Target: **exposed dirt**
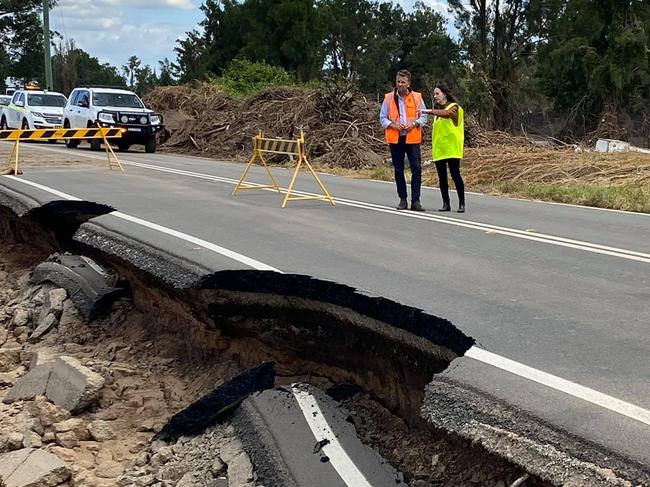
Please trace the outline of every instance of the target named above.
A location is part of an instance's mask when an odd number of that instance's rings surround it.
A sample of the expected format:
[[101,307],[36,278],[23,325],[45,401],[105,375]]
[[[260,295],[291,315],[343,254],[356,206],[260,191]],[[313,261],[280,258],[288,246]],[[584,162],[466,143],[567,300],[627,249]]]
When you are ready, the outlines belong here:
[[[54,453],[72,468],[73,477],[68,485],[109,487],[117,485],[194,486],[205,485],[209,481],[230,482],[216,485],[255,486],[252,468],[241,454],[241,446],[227,422],[212,428],[195,438],[181,438],[178,444],[166,445],[151,441],[170,416],[240,371],[240,366],[228,357],[226,341],[221,348],[212,337],[209,350],[188,346],[183,325],[172,316],[143,314],[126,297],[116,303],[110,315],[87,325],[66,298],[58,328],[36,344],[27,341],[46,289],[30,288],[27,283],[30,270],[46,256],[26,246],[9,244],[0,256],[0,352],[3,370],[0,398],[4,396],[13,383],[27,371],[34,356],[69,355],[107,379],[95,405],[72,418],[76,421],[70,432],[59,434],[60,422],[70,419],[70,414],[41,397],[8,405],[0,403],[0,436],[14,439],[14,444],[0,441],[0,452],[31,445]],[[468,445],[444,438],[444,433],[410,426],[366,395],[347,402],[364,441],[376,447],[405,474],[411,485],[504,485],[523,474],[520,469]],[[89,432],[96,423],[108,431],[108,438],[94,437]],[[19,312],[28,317],[28,323],[17,327],[16,316]],[[22,444],[15,444],[16,434],[22,435]],[[6,350],[19,350],[20,354],[10,354]]]
[[[407,479],[412,487],[437,486],[483,486],[502,487],[509,486],[526,473],[495,456],[486,455],[484,451],[468,442],[428,428],[423,425],[411,426],[392,414],[366,394],[360,393],[342,403],[351,412],[351,419],[364,443],[372,446],[390,462],[401,466],[407,475]],[[525,483],[526,487],[544,487],[552,485],[531,476]]]
[[[187,349],[181,327],[177,333],[162,328],[134,308],[127,298],[115,303],[111,315],[87,325],[67,298],[57,331],[51,332],[40,342],[33,344],[25,341],[30,325],[15,326],[15,315],[20,309],[32,317],[37,316],[41,298],[26,287],[29,271],[44,256],[33,253],[29,247],[13,245],[5,248],[0,260],[0,340],[4,373],[0,386],[0,398],[4,396],[16,379],[25,373],[35,353],[72,356],[105,378],[106,382],[95,405],[74,418],[80,420],[75,426],[72,435],[54,436],[54,424],[69,418],[70,414],[41,397],[33,401],[21,401],[8,405],[0,402],[0,434],[8,436],[14,432],[30,438],[37,434],[45,450],[55,454],[69,465],[74,473],[72,486],[115,486],[123,473],[139,462],[143,467],[148,462],[148,447],[153,436],[175,412],[239,372],[238,366],[229,360],[217,357],[206,357]],[[97,441],[88,432],[88,425],[97,420],[104,421],[113,438]],[[13,361],[6,350],[21,349],[18,360]],[[188,464],[177,480],[194,467]],[[164,485],[177,485],[169,479]]]

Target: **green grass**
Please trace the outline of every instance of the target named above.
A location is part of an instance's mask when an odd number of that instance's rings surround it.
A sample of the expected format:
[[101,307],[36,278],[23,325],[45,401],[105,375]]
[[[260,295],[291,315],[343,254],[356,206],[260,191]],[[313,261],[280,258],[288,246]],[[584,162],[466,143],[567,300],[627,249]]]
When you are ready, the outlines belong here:
[[497,185],[494,189],[500,193],[521,196],[541,200],[590,206],[639,212],[650,213],[650,187],[637,185],[606,186],[582,184],[578,183],[568,184],[509,182]]
[[370,178],[372,179],[384,181],[392,181],[394,178],[394,173],[392,165],[381,165],[383,166],[378,166],[371,169]]

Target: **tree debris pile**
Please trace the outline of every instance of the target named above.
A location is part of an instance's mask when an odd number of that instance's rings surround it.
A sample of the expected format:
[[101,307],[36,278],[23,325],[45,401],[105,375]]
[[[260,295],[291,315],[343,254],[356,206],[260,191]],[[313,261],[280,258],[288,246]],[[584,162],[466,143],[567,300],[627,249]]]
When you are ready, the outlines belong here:
[[163,146],[173,150],[229,159],[245,159],[252,154],[252,137],[261,131],[267,136],[291,139],[299,137],[301,129],[305,131],[309,161],[322,165],[355,168],[372,167],[382,163],[387,155],[387,148],[383,140],[383,131],[378,122],[378,105],[351,90],[324,89],[320,90],[296,87],[266,89],[244,102],[231,98],[212,84],[205,83],[194,86],[159,87],[147,96],[147,101],[164,114],[166,130]]

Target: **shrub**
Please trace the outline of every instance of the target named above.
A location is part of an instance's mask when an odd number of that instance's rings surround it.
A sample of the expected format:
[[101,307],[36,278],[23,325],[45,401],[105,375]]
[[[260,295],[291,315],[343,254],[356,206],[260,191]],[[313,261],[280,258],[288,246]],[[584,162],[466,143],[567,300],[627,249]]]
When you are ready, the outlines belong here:
[[288,72],[282,67],[269,65],[264,62],[252,62],[246,59],[234,59],[217,82],[227,93],[234,97],[243,98],[250,96],[265,88],[273,86],[285,86],[298,84],[293,74]]

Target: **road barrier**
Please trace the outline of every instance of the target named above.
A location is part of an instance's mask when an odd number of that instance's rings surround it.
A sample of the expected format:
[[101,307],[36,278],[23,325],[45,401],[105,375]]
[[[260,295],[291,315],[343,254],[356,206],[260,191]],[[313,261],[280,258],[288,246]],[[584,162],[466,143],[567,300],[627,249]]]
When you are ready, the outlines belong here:
[[[288,201],[303,200],[328,200],[333,207],[335,203],[332,197],[311,165],[308,161],[306,155],[304,133],[300,131],[300,138],[293,140],[265,138],[261,130],[258,135],[253,138],[253,155],[231,195],[236,195],[240,190],[273,188],[281,194],[280,189],[263,154],[265,153],[278,154],[282,154],[297,158],[297,164],[282,204],[282,208],[286,207]],[[291,196],[298,175],[303,164],[313,176],[323,192],[323,195],[309,196]],[[250,184],[245,182],[245,178],[254,162],[259,159],[260,163],[266,170],[271,180],[272,184],[263,185],[259,184]]]
[[53,141],[71,139],[102,139],[106,151],[109,169],[117,166],[121,171],[125,170],[110,145],[108,139],[120,138],[126,129],[118,128],[95,128],[75,129],[63,128],[61,129],[48,129],[26,130],[21,129],[0,131],[0,140],[6,140],[15,141],[15,144],[7,160],[7,167],[3,170],[0,169],[0,175],[5,175],[13,173],[15,175],[22,174],[19,165],[19,157],[20,141],[25,141],[42,140]]

